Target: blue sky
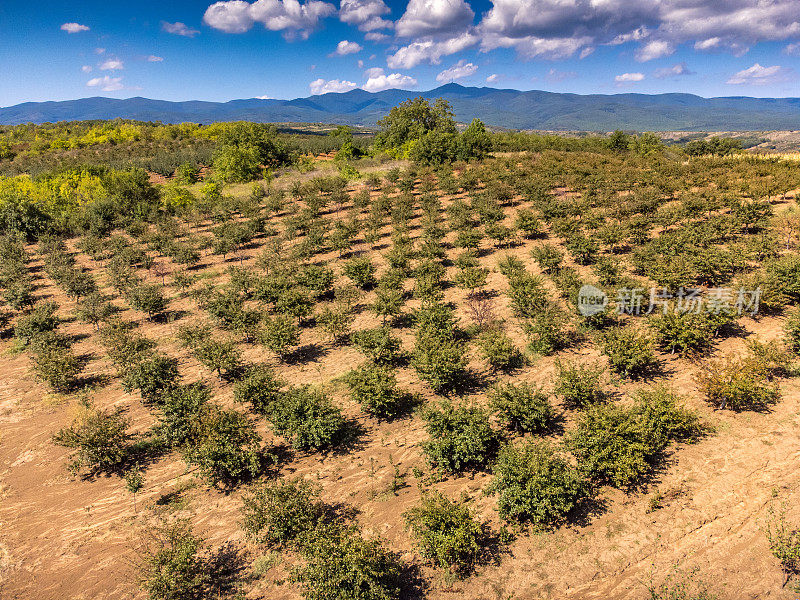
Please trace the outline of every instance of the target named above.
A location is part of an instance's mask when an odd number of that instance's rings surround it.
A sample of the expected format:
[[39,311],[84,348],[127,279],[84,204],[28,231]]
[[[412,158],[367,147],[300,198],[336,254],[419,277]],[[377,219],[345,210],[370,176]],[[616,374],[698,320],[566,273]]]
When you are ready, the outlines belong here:
[[224,100],[255,97],[291,98],[358,87],[373,91],[394,87],[426,90],[451,81],[466,85],[535,89],[575,93],[688,92],[706,96],[800,96],[800,0],[457,0],[233,0],[217,2],[183,0],[93,1],[75,2],[0,0],[0,107],[27,101],[61,100],[100,95],[121,98],[135,96],[172,100]]

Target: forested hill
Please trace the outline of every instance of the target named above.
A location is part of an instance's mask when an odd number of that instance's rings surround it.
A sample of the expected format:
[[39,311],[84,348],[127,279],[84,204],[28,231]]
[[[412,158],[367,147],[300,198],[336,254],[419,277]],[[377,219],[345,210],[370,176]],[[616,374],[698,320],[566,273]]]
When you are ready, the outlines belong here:
[[645,94],[585,95],[505,89],[464,87],[454,83],[424,92],[393,90],[371,93],[359,89],[344,93],[332,93],[289,100],[244,99],[221,103],[200,101],[172,102],[142,98],[118,99],[97,97],[58,102],[31,102],[0,109],[0,125],[77,120],[124,118],[150,121],[207,123],[219,121],[246,120],[261,122],[319,122],[358,125],[372,125],[398,103],[410,97],[443,98],[450,102],[459,121],[466,122],[477,117],[489,125],[517,129],[610,131],[616,129],[663,131],[677,130],[696,131],[771,130],[800,129],[800,98],[766,98],[734,97],[704,98],[689,94]]

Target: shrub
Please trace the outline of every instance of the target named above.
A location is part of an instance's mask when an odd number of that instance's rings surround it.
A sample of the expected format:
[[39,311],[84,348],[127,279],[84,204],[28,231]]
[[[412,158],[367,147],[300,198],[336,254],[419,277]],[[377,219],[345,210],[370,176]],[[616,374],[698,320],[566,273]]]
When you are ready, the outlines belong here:
[[346,381],[350,388],[352,400],[360,405],[364,411],[380,419],[390,419],[398,415],[401,411],[404,398],[402,393],[397,388],[397,380],[392,370],[368,361],[346,375]]
[[139,546],[135,562],[137,566],[139,582],[151,600],[199,600],[205,596],[204,591],[209,582],[207,566],[201,556],[204,546],[204,541],[193,533],[191,522],[188,518],[170,518],[166,516],[160,516],[153,525],[145,530],[139,539],[143,540]]
[[498,384],[490,391],[490,403],[492,410],[497,412],[504,423],[513,430],[522,432],[537,433],[545,431],[552,425],[555,415],[552,407],[546,394],[528,383],[524,382],[516,385],[512,383]]
[[547,526],[552,526],[562,521],[588,493],[588,483],[570,463],[545,442],[531,441],[518,445],[508,445],[501,451],[493,469],[495,477],[487,491],[499,494],[498,509],[500,515],[504,520]]
[[131,289],[128,295],[128,299],[132,307],[148,314],[148,318],[151,319],[156,315],[162,313],[168,305],[168,301],[163,292],[163,286],[156,284],[140,284]]
[[321,450],[331,446],[342,439],[345,429],[345,421],[339,408],[334,405],[328,396],[319,390],[308,386],[303,386],[289,389],[273,407],[268,417],[271,421],[276,434],[289,438],[293,447],[302,450]]
[[494,371],[501,370],[510,370],[520,365],[522,361],[522,355],[505,332],[500,329],[494,328],[483,333],[478,339],[478,344],[484,357]]
[[392,600],[399,597],[402,572],[402,566],[394,554],[386,550],[379,539],[363,539],[356,527],[346,527],[335,524],[314,529],[301,550],[306,562],[293,570],[291,580],[300,584],[305,600]]
[[326,333],[330,335],[334,343],[339,343],[343,340],[349,337],[351,326],[355,319],[355,314],[346,306],[339,305],[334,307],[327,306],[317,315],[316,319]]
[[19,319],[15,325],[14,330],[16,338],[24,345],[30,344],[33,338],[39,334],[55,330],[61,322],[56,313],[58,306],[54,301],[41,303],[36,305],[31,312]]
[[557,371],[554,389],[554,393],[562,398],[564,405],[568,408],[583,408],[606,401],[607,395],[602,388],[601,381],[603,370],[595,366],[583,365],[576,362],[564,363],[557,361],[556,365]]
[[113,305],[109,303],[106,297],[99,293],[95,292],[86,296],[78,305],[76,311],[77,317],[82,320],[93,325],[95,329],[99,330],[99,324],[117,312],[118,309]]
[[270,368],[262,365],[253,367],[248,370],[244,377],[236,381],[234,385],[234,399],[238,402],[250,404],[255,411],[264,415],[270,414],[273,406],[281,398],[281,389],[286,385],[281,379],[277,378]]
[[671,439],[693,440],[702,432],[702,427],[694,414],[679,406],[677,397],[664,388],[654,388],[653,390],[641,392],[636,396],[634,405],[626,409],[609,403],[590,407],[580,416],[576,429],[569,434],[567,444],[578,459],[580,468],[589,476],[597,481],[610,483],[618,487],[629,486],[650,470],[653,463],[660,457]]
[[470,573],[482,554],[488,537],[484,525],[477,521],[467,506],[451,501],[439,492],[435,492],[423,494],[419,505],[412,508],[403,515],[407,526],[416,540],[422,556],[432,561],[436,566],[453,571],[462,576]]
[[564,254],[558,247],[551,244],[541,244],[531,249],[531,256],[539,265],[543,272],[550,273],[558,270],[564,258]]
[[242,499],[243,528],[248,537],[258,543],[270,546],[294,546],[317,525],[323,516],[324,507],[319,498],[319,489],[305,479],[297,478],[259,484],[249,489]]
[[234,410],[226,410],[214,405],[204,405],[192,423],[191,439],[184,449],[184,457],[189,462],[198,465],[200,472],[212,485],[223,484],[231,484],[244,478],[257,476],[261,469],[261,439],[252,422],[245,416]]
[[187,385],[174,385],[164,390],[160,400],[159,408],[161,413],[158,422],[154,427],[154,432],[159,440],[171,448],[179,448],[185,445],[190,438],[195,421],[211,398],[211,392],[199,382]]
[[705,352],[710,348],[712,338],[715,333],[714,323],[707,313],[680,312],[671,310],[666,313],[655,316],[650,322],[657,335],[660,346],[673,353],[677,352],[682,355],[686,355]]
[[538,313],[522,322],[522,326],[529,340],[528,347],[531,352],[541,355],[546,356],[569,346],[574,336],[574,332],[569,318],[562,308],[553,302],[549,302],[542,307]]
[[398,360],[401,354],[400,347],[400,340],[393,336],[389,327],[379,327],[379,328],[357,331],[352,334],[352,341],[355,346],[370,359],[379,364],[387,364],[392,363]]
[[523,232],[526,238],[534,238],[542,234],[541,227],[541,222],[534,212],[528,209],[520,209],[517,213],[516,221],[515,222],[516,228]]
[[780,562],[783,570],[786,575],[786,583],[791,576],[800,573],[800,529],[791,526],[786,519],[787,508],[784,504],[777,511],[773,505],[768,508],[768,514],[765,532],[772,553]]
[[216,372],[220,380],[224,375],[229,376],[241,367],[241,355],[236,345],[230,341],[223,341],[212,339],[208,339],[201,342],[194,350],[195,357],[206,367]]
[[[47,342],[35,347],[32,359],[34,372],[51,387],[54,392],[67,393],[74,388],[77,382],[77,377],[83,369],[79,360],[68,346],[56,339],[54,344],[48,337]],[[37,340],[45,341],[46,334],[41,334]]]
[[127,366],[123,367],[122,386],[128,392],[139,390],[143,399],[147,403],[159,403],[164,392],[178,383],[179,378],[178,363],[176,359],[157,353],[150,353]]
[[291,347],[295,345],[299,342],[299,328],[292,318],[287,315],[280,314],[268,320],[260,333],[260,342],[270,350],[276,353],[279,357],[283,358]]
[[785,330],[787,344],[790,349],[800,355],[800,309],[795,309],[790,315],[784,324],[784,332]]
[[658,363],[654,353],[654,341],[646,331],[632,326],[611,328],[600,334],[600,342],[604,353],[609,357],[611,368],[622,376],[634,379],[650,374],[657,369]]
[[465,344],[450,337],[446,337],[424,331],[419,331],[416,338],[416,342],[412,359],[413,365],[420,377],[429,384],[434,391],[439,392],[450,390],[457,386],[464,378],[467,363],[466,354],[467,349]]
[[765,373],[750,362],[737,357],[730,357],[726,359],[707,363],[697,375],[696,380],[707,401],[721,409],[728,408],[735,411],[751,410],[758,411],[765,411],[780,399],[780,392],[776,385],[769,382]]
[[127,459],[130,437],[127,432],[128,422],[121,410],[107,411],[84,404],[70,426],[59,431],[52,437],[55,443],[73,450],[67,467],[74,475],[86,468],[89,476],[102,472],[116,472]]
[[477,407],[455,406],[449,402],[443,402],[437,408],[427,407],[422,413],[429,439],[421,445],[431,466],[445,472],[459,473],[467,469],[479,469],[484,467],[495,451],[500,437],[490,426],[487,413]]
[[351,258],[344,264],[343,269],[345,275],[352,280],[354,284],[363,289],[373,286],[375,283],[375,278],[376,268],[369,257],[365,256]]

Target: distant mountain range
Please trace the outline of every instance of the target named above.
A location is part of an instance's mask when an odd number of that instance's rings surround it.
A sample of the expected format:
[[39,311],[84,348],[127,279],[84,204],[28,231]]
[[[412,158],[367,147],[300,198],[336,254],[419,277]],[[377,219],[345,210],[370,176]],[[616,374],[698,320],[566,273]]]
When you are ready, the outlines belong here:
[[450,102],[459,121],[467,122],[476,117],[492,126],[516,129],[607,131],[616,129],[662,131],[713,131],[792,130],[800,129],[800,98],[704,97],[678,93],[651,95],[642,94],[586,95],[505,89],[466,87],[456,84],[448,84],[426,92],[393,90],[371,93],[358,89],[343,93],[331,93],[290,100],[243,99],[223,103],[199,101],[173,102],[142,98],[118,99],[99,97],[57,102],[30,102],[0,109],[0,125],[78,120],[125,118],[148,121],[208,123],[218,121],[245,120],[260,122],[289,122],[373,125],[394,106],[405,99],[420,96],[431,99],[442,97]]

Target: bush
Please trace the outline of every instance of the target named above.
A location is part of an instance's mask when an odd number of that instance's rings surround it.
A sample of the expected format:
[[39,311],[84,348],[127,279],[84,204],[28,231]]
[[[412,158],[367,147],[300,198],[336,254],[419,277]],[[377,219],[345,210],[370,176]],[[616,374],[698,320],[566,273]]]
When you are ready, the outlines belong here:
[[287,315],[280,314],[267,321],[260,334],[260,342],[270,350],[276,353],[279,357],[283,358],[291,347],[295,345],[299,342],[299,328],[292,318]]
[[189,462],[198,465],[200,472],[213,486],[222,483],[228,485],[247,477],[255,477],[261,471],[261,439],[254,426],[245,416],[234,410],[226,410],[210,404],[202,408],[192,423],[190,442],[184,448],[184,457]]
[[145,356],[123,368],[122,386],[128,393],[138,389],[145,403],[159,403],[164,392],[177,384],[179,380],[178,360],[158,353],[150,353]]
[[545,442],[531,441],[518,445],[508,445],[500,453],[493,470],[495,478],[487,490],[492,493],[499,493],[498,512],[503,519],[520,523],[532,523],[537,525],[552,526],[562,521],[588,493],[588,483],[570,463]]
[[360,405],[365,412],[380,419],[390,419],[396,416],[401,412],[404,398],[402,393],[397,388],[397,380],[392,370],[384,366],[380,366],[371,362],[366,362],[356,369],[347,374],[346,381],[351,391],[351,399]]
[[281,389],[286,385],[283,381],[276,377],[271,369],[266,366],[255,366],[247,371],[244,377],[236,381],[234,385],[234,399],[238,402],[250,404],[255,412],[265,415],[270,414],[274,405],[281,397]]
[[89,477],[102,472],[113,472],[118,471],[128,456],[129,441],[131,436],[127,433],[128,421],[123,415],[123,410],[107,411],[84,404],[70,426],[59,431],[52,437],[55,443],[73,450],[68,467],[71,472],[75,474],[87,468]]
[[527,383],[523,382],[517,385],[512,383],[498,384],[490,391],[490,403],[492,410],[499,413],[500,419],[510,428],[519,432],[538,433],[543,432],[552,426],[555,415],[552,407],[546,394]]
[[308,386],[303,386],[289,389],[273,407],[268,416],[277,435],[289,438],[293,447],[302,450],[322,450],[335,444],[342,439],[345,429],[345,422],[340,409],[333,404],[329,397],[321,391]]
[[298,478],[258,484],[252,488],[242,497],[243,528],[248,537],[258,543],[273,547],[293,546],[302,543],[303,538],[317,526],[323,516],[324,506],[320,501],[318,488],[308,481]]
[[602,369],[588,365],[583,365],[576,362],[564,364],[558,360],[556,364],[557,372],[554,387],[554,393],[562,398],[563,404],[568,408],[576,408],[581,409],[605,401],[608,397],[601,385],[601,379],[603,375]]
[[800,355],[800,309],[795,309],[790,315],[784,324],[784,332],[785,330],[787,344],[790,349]]
[[695,378],[701,391],[705,396],[707,401],[722,409],[726,408],[736,411],[750,410],[759,411],[765,411],[779,400],[780,392],[777,386],[769,382],[766,373],[752,363],[737,357],[730,357],[724,360],[708,362]]
[[208,339],[201,342],[194,350],[195,357],[206,367],[216,372],[220,380],[224,375],[229,376],[241,367],[241,355],[236,345],[230,341],[224,341]]
[[162,516],[138,538],[143,541],[138,549],[136,562],[140,584],[151,600],[199,600],[205,596],[204,591],[209,582],[207,566],[201,557],[205,542],[193,533],[191,522],[188,518],[171,518]]
[[179,448],[185,445],[191,436],[194,423],[211,398],[211,393],[202,383],[194,383],[189,385],[174,385],[164,390],[160,400],[159,408],[161,412],[158,423],[154,427],[154,432],[159,440],[169,448]]
[[334,307],[327,306],[317,315],[316,319],[324,331],[330,335],[334,344],[340,343],[344,340],[349,337],[351,326],[355,319],[355,314],[346,306],[338,305]]
[[611,328],[600,334],[600,342],[604,353],[609,357],[611,368],[620,375],[636,379],[652,373],[657,370],[658,363],[654,353],[654,341],[646,331],[632,326]]
[[710,347],[712,339],[719,326],[709,313],[682,312],[670,310],[665,314],[660,314],[654,317],[650,322],[657,335],[659,343],[662,348],[673,353],[677,352],[683,356],[707,351]]
[[399,597],[402,572],[402,566],[394,554],[386,550],[379,539],[364,540],[355,527],[345,527],[336,524],[314,529],[301,550],[306,563],[293,570],[291,580],[300,584],[305,600],[393,600]]
[[628,408],[607,404],[589,407],[580,417],[576,428],[568,437],[567,444],[578,459],[580,468],[590,477],[600,482],[610,483],[618,487],[629,486],[650,470],[653,463],[660,458],[669,441],[674,439],[693,440],[702,432],[702,427],[694,414],[679,406],[677,397],[663,388],[654,388],[653,390],[641,392],[636,396],[634,405]]
[[495,328],[483,333],[478,339],[478,344],[484,357],[494,371],[501,370],[507,371],[521,365],[522,360],[522,356],[519,350],[514,345],[512,341],[504,331]]
[[418,330],[412,361],[414,367],[421,378],[429,384],[434,391],[439,392],[451,390],[463,381],[467,363],[466,354],[467,349],[465,344],[453,338],[424,330]]
[[499,436],[490,426],[487,414],[479,408],[462,406],[455,406],[449,402],[442,402],[438,408],[427,407],[422,413],[429,439],[421,445],[432,467],[451,473],[460,473],[467,469],[482,469],[493,455],[497,447]]
[[28,345],[39,334],[55,330],[61,322],[56,313],[58,306],[54,301],[41,303],[36,305],[31,312],[19,319],[15,325],[14,330],[16,338],[24,345]]
[[392,335],[392,330],[388,327],[379,327],[379,328],[357,331],[352,334],[351,338],[354,345],[364,354],[370,359],[379,364],[389,364],[397,361],[401,357],[400,344],[400,340],[396,337]]
[[476,520],[467,506],[451,501],[439,492],[435,492],[423,494],[419,505],[403,514],[407,526],[416,540],[422,556],[430,560],[438,567],[451,570],[462,576],[469,574],[481,556],[488,537],[484,526]]
[[33,369],[36,374],[49,385],[54,392],[66,393],[72,390],[77,382],[77,377],[83,369],[81,364],[68,345],[64,344],[60,338],[43,338],[48,334],[42,334],[36,339],[46,342],[34,348],[33,361]]
[[163,292],[163,286],[156,284],[141,284],[131,289],[128,295],[128,300],[133,308],[147,313],[149,319],[163,312],[168,305],[168,301]]
[[344,264],[343,269],[345,275],[352,280],[355,285],[364,289],[373,286],[376,282],[375,278],[376,268],[369,257],[365,256],[351,258]]

